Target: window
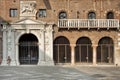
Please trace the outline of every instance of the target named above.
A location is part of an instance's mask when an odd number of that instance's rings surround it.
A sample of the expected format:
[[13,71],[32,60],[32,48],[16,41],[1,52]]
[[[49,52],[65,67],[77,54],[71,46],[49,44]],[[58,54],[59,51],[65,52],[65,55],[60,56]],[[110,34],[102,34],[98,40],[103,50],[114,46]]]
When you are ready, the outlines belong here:
[[88,19],[96,19],[96,14],[93,12],[89,12],[88,15]]
[[67,17],[67,16],[66,12],[60,12],[59,15],[59,19],[66,19]]
[[17,14],[17,9],[10,9],[10,17],[17,17],[18,13]]
[[108,12],[107,15],[107,19],[114,19],[114,15],[113,12]]
[[42,17],[46,17],[46,9],[40,9],[38,15],[39,13],[39,17],[44,18]]

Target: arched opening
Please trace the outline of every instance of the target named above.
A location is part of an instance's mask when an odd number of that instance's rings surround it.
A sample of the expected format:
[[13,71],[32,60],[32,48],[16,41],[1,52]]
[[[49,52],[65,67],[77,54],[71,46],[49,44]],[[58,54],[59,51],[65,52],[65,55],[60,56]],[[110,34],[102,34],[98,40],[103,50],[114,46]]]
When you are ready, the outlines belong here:
[[106,17],[108,18],[106,19],[114,19],[114,13],[112,12],[108,12]]
[[57,38],[54,40],[54,51],[53,56],[55,64],[60,63],[70,63],[71,61],[71,50],[69,40],[65,37],[61,36]]
[[89,12],[88,15],[89,22],[89,26],[96,26],[95,21],[92,19],[96,19],[96,15],[95,12]]
[[59,19],[67,19],[67,13],[64,11],[63,11],[59,13]]
[[80,63],[78,62],[83,63],[91,63],[93,58],[93,56],[92,45],[91,47],[92,44],[90,39],[86,37],[82,37],[78,39],[76,43],[75,52],[75,62],[78,63],[76,62]]
[[96,15],[95,12],[89,12],[88,15],[88,19],[96,19]]
[[39,53],[38,46],[38,40],[36,36],[32,34],[25,34],[21,36],[19,40],[19,58],[20,64],[37,64],[38,62],[38,51]]
[[108,37],[105,37],[101,39],[100,40],[98,44],[97,51],[97,62],[100,63],[113,63],[114,53],[114,47],[113,40],[112,39]]

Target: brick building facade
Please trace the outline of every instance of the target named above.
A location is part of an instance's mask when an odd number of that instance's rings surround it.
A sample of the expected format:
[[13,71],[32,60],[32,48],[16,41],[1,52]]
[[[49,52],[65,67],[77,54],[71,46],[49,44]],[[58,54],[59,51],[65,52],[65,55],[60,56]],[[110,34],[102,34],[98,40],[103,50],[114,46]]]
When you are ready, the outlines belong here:
[[[24,65],[28,64],[47,65],[63,64],[82,65],[86,64],[89,65],[120,65],[120,35],[119,31],[120,9],[120,1],[118,0],[0,0],[0,19],[1,27],[0,46],[1,61],[2,61],[1,65],[20,65],[24,64]],[[8,64],[8,58],[10,58],[10,62]]]

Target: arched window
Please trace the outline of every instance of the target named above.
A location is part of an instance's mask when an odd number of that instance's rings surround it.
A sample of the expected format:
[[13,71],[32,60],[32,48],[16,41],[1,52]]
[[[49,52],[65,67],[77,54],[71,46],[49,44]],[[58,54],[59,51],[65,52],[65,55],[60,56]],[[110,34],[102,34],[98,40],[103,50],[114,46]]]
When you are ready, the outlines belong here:
[[108,12],[107,15],[107,19],[114,19],[114,13],[112,12]]
[[67,13],[65,12],[60,12],[59,15],[59,19],[66,19],[67,17]]
[[96,15],[95,12],[89,12],[88,15],[88,19],[96,19]]

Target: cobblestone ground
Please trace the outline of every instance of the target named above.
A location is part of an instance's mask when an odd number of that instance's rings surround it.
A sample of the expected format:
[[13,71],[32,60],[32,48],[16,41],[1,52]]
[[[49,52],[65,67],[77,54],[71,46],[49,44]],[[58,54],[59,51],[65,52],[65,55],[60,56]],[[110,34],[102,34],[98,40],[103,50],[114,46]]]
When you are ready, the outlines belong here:
[[116,67],[64,67],[52,66],[54,67],[50,66],[51,67],[45,66],[46,67],[42,66],[26,66],[12,67],[8,66],[10,67],[5,67],[1,66],[0,69],[0,80],[120,80],[120,68]]

